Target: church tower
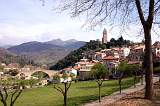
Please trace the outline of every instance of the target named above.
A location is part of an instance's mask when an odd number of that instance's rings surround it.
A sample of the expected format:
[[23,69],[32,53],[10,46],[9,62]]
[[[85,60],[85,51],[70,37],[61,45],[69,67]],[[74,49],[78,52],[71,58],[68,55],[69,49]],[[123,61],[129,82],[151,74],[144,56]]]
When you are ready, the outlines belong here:
[[102,42],[103,45],[104,43],[107,44],[107,31],[104,27],[103,33]]

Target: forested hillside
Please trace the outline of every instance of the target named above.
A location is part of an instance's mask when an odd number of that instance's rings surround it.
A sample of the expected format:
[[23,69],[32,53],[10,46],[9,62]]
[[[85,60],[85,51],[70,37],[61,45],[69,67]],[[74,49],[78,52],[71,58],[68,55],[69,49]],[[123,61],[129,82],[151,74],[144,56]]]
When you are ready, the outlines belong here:
[[18,63],[21,65],[19,66],[24,66],[25,64],[29,64],[36,65],[32,59],[24,55],[19,56],[10,52],[7,50],[3,48],[0,48],[0,63],[10,64],[11,63]]

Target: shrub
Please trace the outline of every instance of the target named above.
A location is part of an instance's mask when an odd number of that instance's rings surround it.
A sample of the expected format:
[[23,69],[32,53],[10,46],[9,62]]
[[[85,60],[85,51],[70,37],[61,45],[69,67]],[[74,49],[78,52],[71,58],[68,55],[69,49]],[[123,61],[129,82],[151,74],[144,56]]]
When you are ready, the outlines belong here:
[[154,74],[160,73],[160,66],[158,67],[154,67]]
[[120,63],[118,67],[118,71],[121,72],[123,72],[123,76],[126,77],[132,76],[133,75],[135,71],[139,69],[139,65],[135,64],[128,64],[126,63],[128,62],[124,61]]

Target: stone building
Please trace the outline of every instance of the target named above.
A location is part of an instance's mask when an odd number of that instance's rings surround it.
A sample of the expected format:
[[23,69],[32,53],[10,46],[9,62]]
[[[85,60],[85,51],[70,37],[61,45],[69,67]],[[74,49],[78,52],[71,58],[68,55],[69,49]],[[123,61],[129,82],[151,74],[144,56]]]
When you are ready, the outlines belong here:
[[104,27],[103,33],[102,42],[102,44],[107,44],[108,40],[107,42],[107,31]]

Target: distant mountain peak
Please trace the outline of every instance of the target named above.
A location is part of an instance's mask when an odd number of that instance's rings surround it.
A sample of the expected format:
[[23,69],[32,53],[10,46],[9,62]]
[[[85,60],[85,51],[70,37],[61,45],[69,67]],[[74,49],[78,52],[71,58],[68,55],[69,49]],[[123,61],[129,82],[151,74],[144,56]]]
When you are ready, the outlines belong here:
[[26,45],[27,44],[28,45],[40,43],[42,42],[34,41],[29,41],[31,42],[26,42],[19,45]]
[[58,38],[57,39],[53,39],[50,41],[64,41],[62,39]]
[[76,49],[84,45],[86,43],[83,41],[79,41],[75,39],[64,40],[64,41],[60,39],[54,39],[52,40],[44,43],[51,44],[52,44],[60,46],[71,49]]
[[64,41],[66,42],[68,41],[73,42],[78,42],[78,40],[74,39],[70,39],[68,40]]

